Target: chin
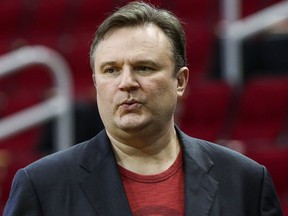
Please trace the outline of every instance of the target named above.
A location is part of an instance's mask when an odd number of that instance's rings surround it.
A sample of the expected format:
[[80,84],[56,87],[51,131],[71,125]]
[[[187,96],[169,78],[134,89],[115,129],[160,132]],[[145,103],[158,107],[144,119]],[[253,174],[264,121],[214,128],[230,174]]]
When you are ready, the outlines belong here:
[[119,128],[123,131],[127,132],[128,133],[135,133],[145,130],[149,124],[142,122],[128,122],[126,123],[121,123],[121,125],[118,125],[118,129]]

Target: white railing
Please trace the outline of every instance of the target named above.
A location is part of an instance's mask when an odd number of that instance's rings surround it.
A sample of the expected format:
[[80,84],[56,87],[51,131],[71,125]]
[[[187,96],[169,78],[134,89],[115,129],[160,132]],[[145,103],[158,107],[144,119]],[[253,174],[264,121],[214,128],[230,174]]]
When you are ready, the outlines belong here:
[[[243,64],[241,51],[242,51],[241,43],[244,39],[249,37],[262,31],[288,18],[288,1],[283,1],[276,4],[247,17],[239,20],[228,20],[228,22],[222,22],[224,23],[222,35],[223,44],[222,48],[223,52],[222,61],[223,59],[222,65],[223,77],[229,84],[234,85],[238,85],[242,83],[243,79],[243,73],[242,68]],[[229,7],[232,11],[236,11],[239,13],[237,10],[233,10],[233,7],[239,7],[239,0],[223,0],[223,20],[226,17],[232,17],[234,16],[228,13]]]
[[40,103],[32,106],[31,107],[0,119],[0,140],[1,140],[18,133],[24,130],[44,122],[49,119],[55,118],[56,122],[55,131],[55,140],[56,146],[54,146],[54,151],[58,151],[67,148],[73,144],[73,135],[72,130],[73,130],[72,107],[72,82],[70,70],[66,62],[60,54],[44,46],[28,46],[16,50],[0,57],[0,77],[13,73],[21,72],[21,68],[37,64],[48,68],[52,75],[55,88],[55,93],[51,98],[47,99]]

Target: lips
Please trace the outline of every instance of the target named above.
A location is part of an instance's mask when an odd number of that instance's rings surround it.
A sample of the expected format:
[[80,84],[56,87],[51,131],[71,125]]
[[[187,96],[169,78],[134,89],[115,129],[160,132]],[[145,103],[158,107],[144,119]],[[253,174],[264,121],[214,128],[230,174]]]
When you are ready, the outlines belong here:
[[140,105],[141,107],[141,103],[140,103],[136,100],[127,100],[123,102],[120,104],[120,106],[121,108],[128,111],[132,111],[138,109],[139,109]]

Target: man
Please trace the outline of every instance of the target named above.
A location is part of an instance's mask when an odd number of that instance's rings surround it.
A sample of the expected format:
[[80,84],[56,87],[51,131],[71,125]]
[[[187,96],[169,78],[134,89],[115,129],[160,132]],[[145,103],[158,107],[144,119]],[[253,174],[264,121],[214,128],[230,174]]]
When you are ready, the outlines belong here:
[[267,170],[262,166],[240,154],[208,142],[188,137],[175,126],[173,120],[177,99],[183,95],[188,79],[185,54],[185,36],[180,23],[177,18],[167,11],[156,9],[144,3],[135,2],[122,7],[103,22],[98,29],[91,47],[90,57],[94,83],[96,88],[99,112],[104,124],[105,129],[89,141],[77,145],[67,150],[53,154],[40,160],[17,172],[13,184],[10,197],[4,212],[4,216],[21,215],[69,216],[90,215],[100,216],[159,215],[167,216],[194,215],[198,216],[211,215],[232,216],[282,215],[278,199]]

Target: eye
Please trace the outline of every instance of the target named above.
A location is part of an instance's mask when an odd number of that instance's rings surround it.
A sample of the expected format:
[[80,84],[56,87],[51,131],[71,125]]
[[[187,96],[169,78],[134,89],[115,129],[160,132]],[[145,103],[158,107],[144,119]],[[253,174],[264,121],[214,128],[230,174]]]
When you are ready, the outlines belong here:
[[115,74],[120,71],[118,70],[120,69],[118,69],[114,67],[109,67],[105,69],[104,72],[106,74]]
[[146,66],[139,66],[135,68],[135,70],[141,73],[150,73],[154,71],[154,69],[150,67]]

